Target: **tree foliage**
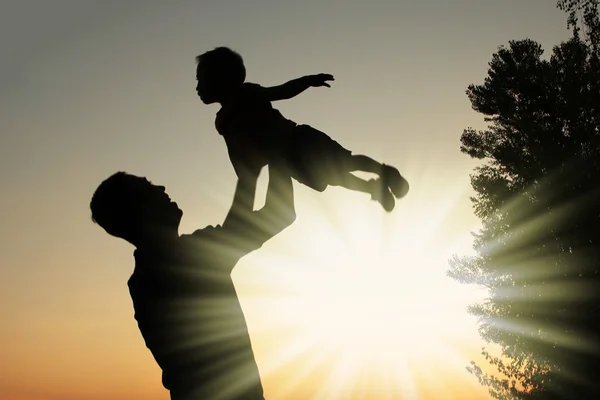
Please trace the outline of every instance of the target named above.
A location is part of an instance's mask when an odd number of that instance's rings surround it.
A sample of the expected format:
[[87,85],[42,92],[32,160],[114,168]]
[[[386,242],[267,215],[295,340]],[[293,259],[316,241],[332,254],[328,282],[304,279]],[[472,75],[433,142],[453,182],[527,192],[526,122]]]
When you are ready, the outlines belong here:
[[599,0],[559,0],[557,4],[558,8],[568,13],[567,26],[573,29],[573,35],[578,38],[581,31],[579,25],[583,25],[583,34],[585,38],[593,48],[597,51],[600,44],[600,21],[598,13]]
[[[473,362],[469,369],[496,399],[600,399],[600,295],[600,70],[598,0],[560,0],[557,6],[569,13],[568,24],[574,34],[570,39],[554,47],[550,59],[544,59],[542,46],[530,39],[510,41],[493,55],[484,84],[468,86],[467,94],[474,110],[482,114],[489,125],[486,130],[465,129],[461,137],[461,151],[484,162],[470,177],[476,195],[471,199],[475,213],[482,220],[482,228],[475,236],[474,247],[477,255],[473,257],[454,257],[450,262],[449,276],[463,283],[483,285],[490,291],[486,302],[471,306],[470,311],[479,318],[481,336],[489,343],[496,343],[501,348],[501,356],[493,356],[484,348],[483,353],[495,373],[489,373]],[[578,23],[584,27],[585,37],[581,37]]]

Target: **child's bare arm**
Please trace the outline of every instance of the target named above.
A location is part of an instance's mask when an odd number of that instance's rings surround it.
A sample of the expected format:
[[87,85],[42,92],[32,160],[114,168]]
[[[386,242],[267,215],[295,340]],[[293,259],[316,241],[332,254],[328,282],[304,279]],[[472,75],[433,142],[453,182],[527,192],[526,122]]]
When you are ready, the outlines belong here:
[[334,77],[329,74],[319,74],[315,75],[309,75],[289,81],[281,85],[264,88],[265,93],[269,101],[283,100],[292,98],[303,92],[310,87],[331,87],[326,81],[333,81]]

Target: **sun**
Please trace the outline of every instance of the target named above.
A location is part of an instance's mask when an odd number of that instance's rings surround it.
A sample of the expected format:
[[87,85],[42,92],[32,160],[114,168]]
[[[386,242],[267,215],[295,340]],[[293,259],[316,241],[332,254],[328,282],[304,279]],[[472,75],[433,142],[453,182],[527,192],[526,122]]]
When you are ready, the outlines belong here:
[[454,368],[462,373],[469,360],[458,344],[466,337],[477,337],[474,321],[466,314],[466,308],[474,299],[474,294],[447,278],[448,258],[456,251],[456,240],[440,240],[441,228],[453,202],[432,211],[431,204],[408,200],[399,203],[394,213],[388,214],[359,196],[347,196],[344,202],[329,206],[325,194],[319,203],[311,205],[308,199],[297,200],[307,208],[298,210],[299,221],[276,242],[266,244],[261,251],[248,257],[243,266],[234,272],[234,278],[250,330],[258,363],[272,398],[298,399],[303,398],[343,399],[364,398],[419,398],[420,387],[428,381],[433,366]]

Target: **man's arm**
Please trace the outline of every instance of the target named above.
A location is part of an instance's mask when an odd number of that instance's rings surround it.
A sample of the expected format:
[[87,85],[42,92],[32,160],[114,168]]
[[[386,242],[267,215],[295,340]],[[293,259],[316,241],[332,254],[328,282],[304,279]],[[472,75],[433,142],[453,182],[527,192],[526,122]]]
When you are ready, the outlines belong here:
[[275,101],[293,98],[303,92],[310,87],[319,87],[323,86],[330,87],[330,85],[326,82],[334,80],[333,76],[329,74],[319,74],[313,75],[306,76],[289,81],[281,85],[264,88],[264,92],[269,101]]
[[255,212],[255,224],[266,228],[268,236],[265,241],[271,237],[279,233],[294,222],[296,218],[293,187],[293,182],[286,164],[278,162],[271,162],[269,165],[269,182],[266,197],[265,204],[262,209]]
[[269,181],[264,207],[257,211],[253,210],[254,197],[256,192],[257,175],[255,176],[250,173],[239,177],[232,206],[222,226],[224,230],[237,234],[240,247],[244,247],[248,252],[261,247],[264,243],[282,231],[294,222],[296,216],[294,203],[293,184],[289,172],[283,164],[272,162],[269,166]]
[[253,176],[248,170],[239,170],[246,173],[239,173],[232,205],[227,215],[223,224],[223,227],[227,227],[242,222],[248,218],[252,218],[256,189],[258,175]]

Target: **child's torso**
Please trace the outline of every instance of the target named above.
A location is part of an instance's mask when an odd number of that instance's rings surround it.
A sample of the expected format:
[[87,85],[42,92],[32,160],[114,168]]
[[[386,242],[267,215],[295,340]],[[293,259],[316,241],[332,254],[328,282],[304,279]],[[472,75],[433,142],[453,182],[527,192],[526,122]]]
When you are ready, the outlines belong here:
[[273,135],[284,135],[289,134],[296,125],[296,123],[284,117],[277,109],[273,108],[270,101],[262,95],[260,86],[255,84],[245,83],[235,100],[231,105],[225,106],[217,113],[215,124],[216,128],[220,135],[230,139],[236,137],[252,140],[258,140],[268,138],[274,139]]

